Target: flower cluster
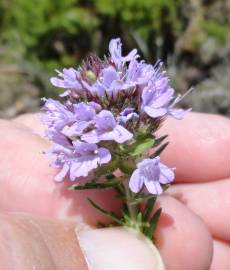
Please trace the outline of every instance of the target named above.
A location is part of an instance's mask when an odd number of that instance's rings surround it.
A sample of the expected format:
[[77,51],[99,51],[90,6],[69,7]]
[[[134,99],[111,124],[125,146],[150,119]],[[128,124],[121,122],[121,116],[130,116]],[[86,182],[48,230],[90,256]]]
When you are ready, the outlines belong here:
[[[109,45],[109,55],[103,59],[91,54],[83,63],[81,67],[65,69],[61,72],[57,70],[58,76],[51,78],[51,82],[54,86],[66,89],[60,96],[66,100],[62,103],[52,99],[45,99],[43,122],[47,125],[46,135],[53,143],[50,151],[54,159],[52,164],[61,170],[55,178],[56,181],[62,181],[65,177],[73,181],[81,177],[85,177],[94,172],[97,167],[99,169],[108,163],[113,162],[117,163],[117,168],[130,177],[129,186],[132,192],[139,193],[145,186],[150,194],[161,194],[163,190],[162,186],[169,184],[174,178],[174,170],[161,163],[160,156],[146,157],[147,146],[154,146],[156,139],[154,133],[165,118],[169,115],[181,120],[187,111],[173,108],[184,97],[179,95],[175,97],[174,89],[169,84],[169,80],[160,61],[154,66],[139,60],[136,48],[127,55],[122,57],[122,45],[120,39],[112,39]],[[132,165],[129,173],[120,166],[122,158],[128,164],[137,164],[137,168]]]

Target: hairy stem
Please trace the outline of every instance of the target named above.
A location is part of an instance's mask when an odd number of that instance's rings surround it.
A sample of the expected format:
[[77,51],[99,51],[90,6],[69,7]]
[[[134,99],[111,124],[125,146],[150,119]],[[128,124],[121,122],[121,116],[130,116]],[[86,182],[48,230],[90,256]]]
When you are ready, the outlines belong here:
[[125,191],[126,197],[126,204],[128,209],[129,215],[131,219],[133,222],[133,224],[136,224],[137,212],[137,206],[134,204],[130,203],[132,200],[132,194],[130,190],[128,185],[128,181],[127,180],[124,184]]

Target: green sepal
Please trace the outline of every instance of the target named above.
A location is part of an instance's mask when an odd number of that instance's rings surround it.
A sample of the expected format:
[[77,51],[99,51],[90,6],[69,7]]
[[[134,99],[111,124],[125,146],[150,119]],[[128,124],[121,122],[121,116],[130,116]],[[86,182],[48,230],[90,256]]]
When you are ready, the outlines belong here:
[[118,167],[118,160],[115,158],[113,158],[113,160],[107,164],[102,165],[97,169],[96,173],[96,177],[99,178],[101,176],[107,175],[111,175]]
[[136,164],[135,164],[134,160],[130,159],[123,159],[123,160],[121,159],[119,163],[119,167],[122,172],[127,175],[131,175],[136,168]]

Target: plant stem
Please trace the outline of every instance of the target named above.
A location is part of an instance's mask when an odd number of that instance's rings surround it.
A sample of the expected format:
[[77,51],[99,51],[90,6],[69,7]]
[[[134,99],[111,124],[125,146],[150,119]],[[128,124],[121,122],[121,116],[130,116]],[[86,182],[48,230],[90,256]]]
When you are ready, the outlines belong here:
[[[133,224],[136,224],[137,212],[137,206],[134,204],[130,203],[132,200],[132,194],[130,190],[128,185],[128,181],[127,180],[124,184],[124,186],[126,197],[126,202],[130,217],[133,222]],[[134,226],[135,228],[137,227],[135,226]]]

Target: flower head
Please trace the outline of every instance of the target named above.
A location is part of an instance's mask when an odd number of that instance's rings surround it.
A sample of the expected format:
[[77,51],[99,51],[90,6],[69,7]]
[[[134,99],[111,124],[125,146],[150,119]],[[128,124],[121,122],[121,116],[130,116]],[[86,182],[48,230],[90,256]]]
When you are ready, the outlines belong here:
[[161,184],[167,184],[171,183],[174,179],[174,171],[165,165],[160,162],[160,157],[156,157],[152,159],[145,159],[139,163],[137,164],[137,168],[133,173],[130,179],[129,186],[132,191],[136,193],[140,191],[144,185],[151,194],[161,194],[163,191]]
[[[56,159],[54,163],[62,168],[61,177],[69,173],[71,180],[88,173],[99,164],[103,164],[100,158],[100,153],[113,153],[115,144],[128,144],[128,147],[122,147],[118,149],[127,149],[138,148],[137,135],[140,130],[145,130],[144,138],[151,138],[152,134],[156,131],[166,116],[170,115],[178,119],[182,119],[187,111],[182,109],[174,109],[174,107],[184,96],[174,96],[174,89],[170,86],[168,78],[162,68],[162,62],[157,62],[155,66],[139,61],[136,48],[126,55],[122,55],[122,41],[118,38],[110,41],[108,56],[102,59],[95,55],[91,55],[77,68],[64,68],[62,72],[58,71],[58,77],[51,78],[51,82],[54,86],[64,88],[65,92],[61,96],[67,100],[63,103],[50,99],[45,100],[43,121],[47,126],[46,135],[54,143],[52,152]],[[139,182],[146,185],[147,189],[153,191],[150,185],[155,184],[155,192],[159,193],[161,189],[162,173],[167,169],[156,159],[148,161],[154,172],[154,181],[149,181]],[[133,174],[130,183],[134,183],[133,177],[141,172],[144,176],[144,160]],[[83,148],[94,147],[99,154],[94,154],[86,151],[82,154],[77,150]],[[135,191],[139,185],[131,185]]]

